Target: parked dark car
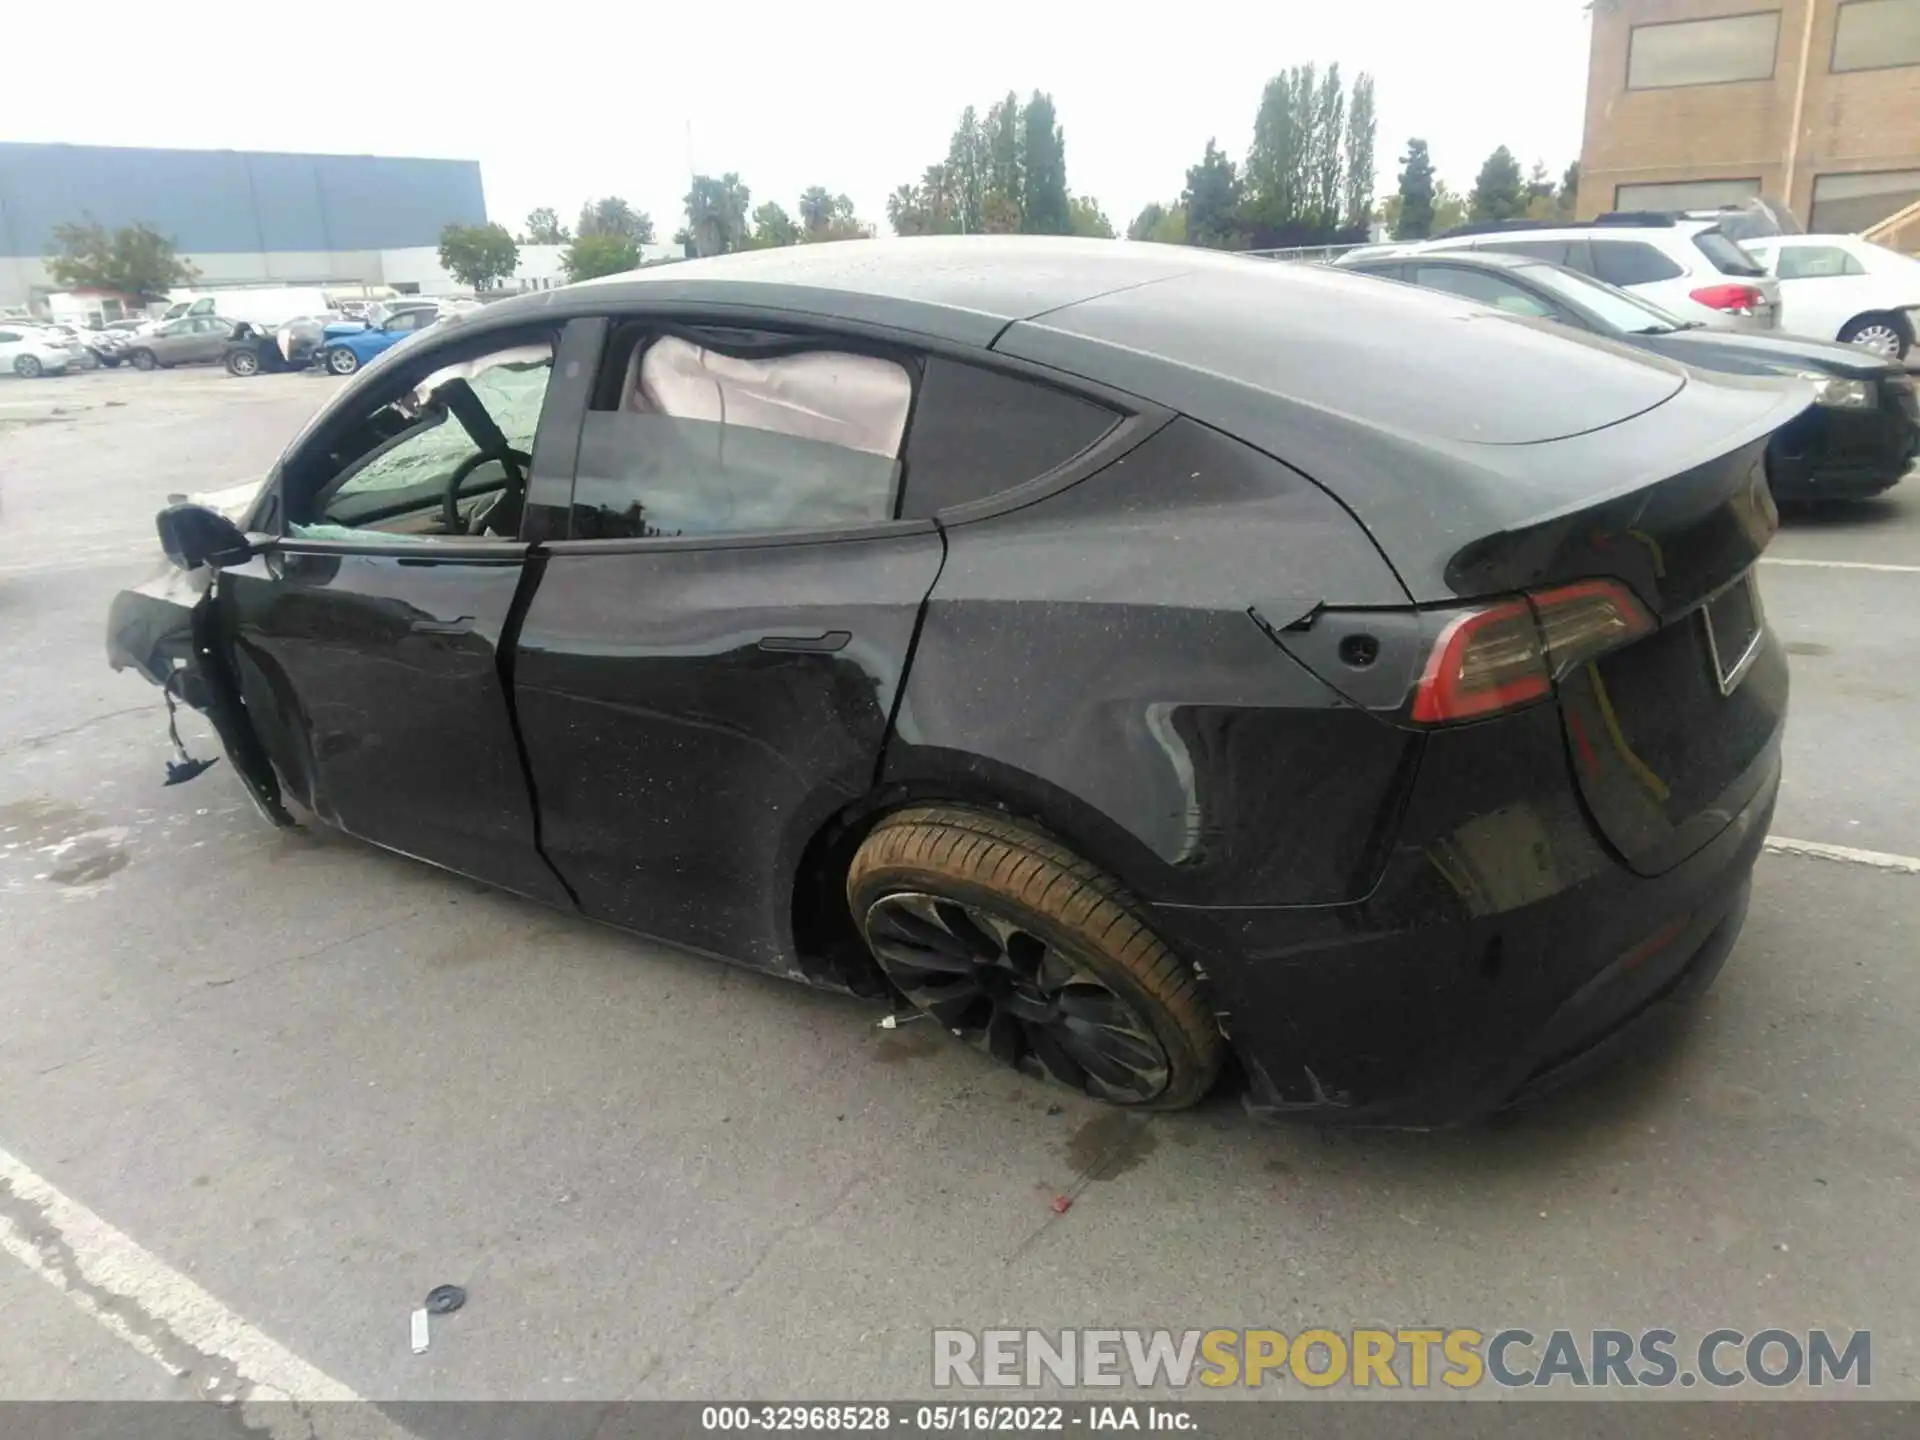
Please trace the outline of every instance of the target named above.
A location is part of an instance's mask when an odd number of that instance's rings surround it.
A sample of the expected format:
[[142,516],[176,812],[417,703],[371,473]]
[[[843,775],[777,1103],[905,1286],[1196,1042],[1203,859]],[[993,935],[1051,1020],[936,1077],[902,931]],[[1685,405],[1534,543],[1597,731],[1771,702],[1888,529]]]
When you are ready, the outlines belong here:
[[322,344],[328,318],[303,317],[272,328],[244,321],[238,323],[225,351],[223,363],[230,374],[241,377],[309,368]]
[[1920,412],[1914,382],[1903,366],[1853,347],[1812,340],[1709,329],[1678,318],[1628,292],[1548,261],[1485,252],[1449,253],[1357,259],[1342,267],[1452,293],[1514,314],[1552,320],[1700,367],[1734,374],[1796,377],[1816,384],[1816,405],[1776,434],[1767,455],[1768,479],[1777,500],[1802,502],[1877,494],[1899,482],[1920,452]]
[[293,801],[320,823],[566,909],[786,977],[911,1004],[999,1060],[1121,1104],[1173,1109],[1205,1095],[1231,1049],[1257,1111],[1414,1126],[1451,1122],[1558,1083],[1715,975],[1740,930],[1777,787],[1789,676],[1752,576],[1778,522],[1760,467],[1769,436],[1806,410],[1812,388],[1739,382],[1370,277],[1142,243],[974,237],[800,247],[698,261],[522,297],[454,318],[370,363],[298,435],[238,519],[190,502],[161,512],[160,538],[177,567],[113,603],[108,653],[208,712],[259,807],[282,824]]

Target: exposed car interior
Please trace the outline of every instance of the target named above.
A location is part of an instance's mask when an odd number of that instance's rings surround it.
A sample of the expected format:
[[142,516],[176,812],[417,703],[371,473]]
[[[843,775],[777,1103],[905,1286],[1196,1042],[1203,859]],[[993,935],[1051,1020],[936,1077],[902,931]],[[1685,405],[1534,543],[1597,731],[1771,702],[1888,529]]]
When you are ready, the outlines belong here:
[[900,359],[876,353],[860,353],[797,337],[634,326],[615,335],[581,438],[572,530],[577,538],[611,538],[757,531],[881,522],[894,517],[902,471],[899,459],[913,402],[915,376]]
[[544,340],[487,353],[467,363],[440,369],[348,427],[329,451],[321,473],[289,486],[290,537],[300,539],[366,539],[368,531],[396,540],[515,537],[524,505],[533,437],[552,370],[553,343]]

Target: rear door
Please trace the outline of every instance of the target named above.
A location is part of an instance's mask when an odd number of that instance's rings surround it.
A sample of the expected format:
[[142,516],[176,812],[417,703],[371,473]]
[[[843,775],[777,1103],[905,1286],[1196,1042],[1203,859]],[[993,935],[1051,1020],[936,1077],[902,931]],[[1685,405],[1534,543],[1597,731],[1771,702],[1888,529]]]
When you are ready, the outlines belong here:
[[182,344],[178,358],[182,361],[201,363],[221,359],[233,328],[232,322],[217,316],[195,316],[190,322],[190,329]]
[[543,849],[589,915],[769,970],[792,968],[793,876],[808,836],[874,784],[923,602],[940,571],[944,545],[931,519],[900,519],[903,435],[921,372],[916,357],[815,333],[690,330],[629,320],[611,327],[581,425],[570,539],[551,543],[520,636],[512,691],[538,800]]
[[[533,813],[507,699],[508,660],[527,588],[529,546],[517,531],[528,483],[540,484],[548,447],[534,441],[553,364],[550,332],[490,341],[484,353],[469,353],[482,336],[426,349],[411,365],[349,392],[350,402],[289,454],[277,482],[283,532],[243,565],[219,574],[221,621],[249,721],[287,789],[320,818],[367,840],[554,904],[570,900],[538,852]],[[444,519],[451,489],[455,524]]]

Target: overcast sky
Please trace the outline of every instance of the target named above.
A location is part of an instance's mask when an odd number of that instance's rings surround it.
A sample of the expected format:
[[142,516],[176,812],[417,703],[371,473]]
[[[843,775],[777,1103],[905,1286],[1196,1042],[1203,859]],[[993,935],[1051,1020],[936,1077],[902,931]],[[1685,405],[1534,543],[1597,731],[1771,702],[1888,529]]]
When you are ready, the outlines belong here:
[[1039,0],[837,0],[439,5],[339,0],[287,10],[255,0],[168,0],[141,33],[149,64],[26,63],[74,55],[74,12],[60,5],[15,4],[7,18],[6,138],[102,144],[444,156],[479,160],[491,217],[517,229],[530,207],[553,205],[569,223],[586,197],[618,193],[652,214],[664,240],[678,225],[689,170],[738,171],[754,197],[787,205],[814,182],[852,196],[863,219],[883,223],[886,194],[942,157],[959,112],[1012,90],[1052,92],[1065,133],[1070,188],[1098,198],[1119,228],[1147,201],[1176,197],[1210,135],[1236,160],[1244,158],[1263,81],[1296,62],[1339,62],[1345,75],[1370,70],[1378,88],[1380,192],[1391,192],[1406,137],[1427,137],[1442,177],[1463,190],[1496,144],[1560,173],[1580,148],[1589,25],[1581,0],[1186,0],[1173,4]]

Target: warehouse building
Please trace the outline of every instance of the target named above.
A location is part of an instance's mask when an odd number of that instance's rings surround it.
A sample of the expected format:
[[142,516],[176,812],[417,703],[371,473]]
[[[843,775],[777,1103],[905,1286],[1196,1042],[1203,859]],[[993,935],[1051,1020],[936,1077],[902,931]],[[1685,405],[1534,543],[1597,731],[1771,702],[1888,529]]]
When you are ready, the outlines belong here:
[[49,144],[0,143],[0,307],[32,304],[53,289],[44,265],[57,224],[90,218],[110,228],[144,220],[172,239],[182,256],[199,269],[197,288],[260,284],[329,286],[394,284],[390,270],[416,289],[424,271],[439,272],[433,256],[444,225],[485,223],[487,217],[479,165],[475,161],[228,151],[191,151]]
[[1904,248],[1920,248],[1920,219],[1907,220],[1920,200],[1920,0],[1595,0],[1579,208],[1583,217],[1614,209],[1680,209],[1724,205],[1755,194],[1783,201],[1814,232],[1860,232],[1883,229]]

